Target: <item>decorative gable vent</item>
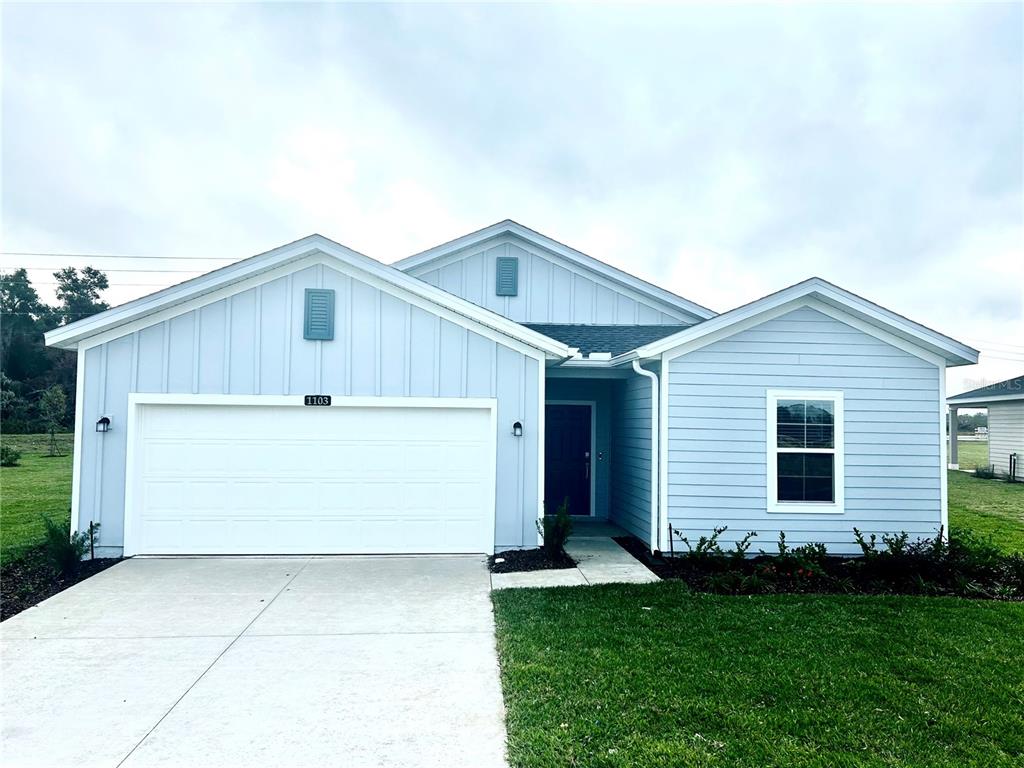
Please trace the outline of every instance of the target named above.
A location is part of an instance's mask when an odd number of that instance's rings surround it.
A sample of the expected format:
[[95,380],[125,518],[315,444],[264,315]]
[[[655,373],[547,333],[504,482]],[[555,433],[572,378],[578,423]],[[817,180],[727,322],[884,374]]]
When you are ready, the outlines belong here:
[[496,295],[501,296],[517,296],[518,292],[518,257],[497,257],[496,262]]
[[335,291],[328,289],[305,289],[304,338],[308,340],[334,340],[334,317]]

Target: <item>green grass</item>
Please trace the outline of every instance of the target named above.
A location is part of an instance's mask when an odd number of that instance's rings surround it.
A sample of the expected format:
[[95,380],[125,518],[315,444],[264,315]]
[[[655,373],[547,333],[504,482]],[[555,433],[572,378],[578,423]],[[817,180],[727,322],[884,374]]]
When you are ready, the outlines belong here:
[[680,581],[655,584],[501,591],[494,594],[511,763],[516,768],[559,766],[750,766],[1021,766],[1024,762],[1024,627],[1024,604],[945,598],[787,595],[740,597],[688,593]]
[[987,441],[967,441],[960,439],[957,442],[958,466],[962,469],[973,469],[980,465],[985,466],[989,466],[989,449]]
[[0,467],[0,561],[6,562],[27,548],[42,542],[45,533],[41,515],[67,522],[70,503],[72,466],[71,455],[73,435],[66,434],[58,436],[63,457],[47,457],[49,437],[44,435],[2,435],[2,442],[23,452],[19,467]]
[[997,480],[982,480],[964,472],[948,471],[948,499],[949,521],[952,530],[965,529],[984,537],[991,537],[992,542],[1007,552],[1024,551],[1024,483],[1011,484]]

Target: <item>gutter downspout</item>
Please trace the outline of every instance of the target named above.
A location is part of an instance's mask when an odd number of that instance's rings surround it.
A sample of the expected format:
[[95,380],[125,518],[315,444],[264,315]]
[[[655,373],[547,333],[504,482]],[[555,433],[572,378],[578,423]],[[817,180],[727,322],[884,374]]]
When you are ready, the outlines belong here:
[[660,463],[659,442],[659,406],[660,402],[659,391],[659,379],[657,374],[641,367],[639,359],[633,359],[632,366],[634,372],[651,380],[652,411],[651,440],[652,453],[651,462],[651,527],[650,546],[652,553],[658,550],[658,540],[660,529],[659,503],[660,497],[659,474]]

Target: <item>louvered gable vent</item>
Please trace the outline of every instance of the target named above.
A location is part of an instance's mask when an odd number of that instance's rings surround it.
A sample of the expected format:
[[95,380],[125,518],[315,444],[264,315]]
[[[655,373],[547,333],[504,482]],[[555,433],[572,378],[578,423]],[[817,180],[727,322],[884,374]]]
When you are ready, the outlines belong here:
[[496,295],[501,296],[517,296],[518,290],[518,257],[498,257],[496,260]]
[[305,289],[305,305],[304,338],[308,340],[333,340],[334,334],[334,307],[335,291],[328,289]]

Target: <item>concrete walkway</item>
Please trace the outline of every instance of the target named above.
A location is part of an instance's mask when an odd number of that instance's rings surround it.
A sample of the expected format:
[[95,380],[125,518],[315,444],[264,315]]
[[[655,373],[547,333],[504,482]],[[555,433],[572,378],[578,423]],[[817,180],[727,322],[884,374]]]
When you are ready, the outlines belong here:
[[125,767],[158,766],[273,766],[452,766],[503,768],[505,728],[486,564],[482,557],[340,557],[332,558],[224,558],[132,559],[117,565],[0,624],[2,671],[0,765]]
[[512,573],[491,575],[492,589],[535,587],[576,586],[609,583],[647,583],[660,580],[656,575],[613,540],[613,537],[626,536],[626,532],[605,521],[574,521],[574,530],[565,547],[566,551],[577,563],[577,568]]

